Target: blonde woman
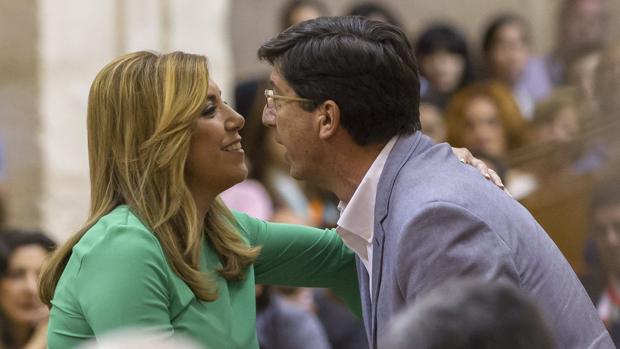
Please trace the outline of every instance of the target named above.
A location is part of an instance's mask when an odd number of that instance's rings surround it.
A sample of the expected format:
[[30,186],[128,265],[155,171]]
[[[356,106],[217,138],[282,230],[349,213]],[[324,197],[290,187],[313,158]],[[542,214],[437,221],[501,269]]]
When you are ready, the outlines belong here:
[[206,57],[178,52],[167,54],[137,52],[121,56],[102,69],[92,84],[88,104],[88,135],[91,187],[91,213],[83,228],[53,255],[43,270],[40,291],[43,301],[51,306],[48,337],[49,348],[70,348],[85,340],[124,327],[137,327],[169,337],[175,334],[184,335],[209,348],[258,348],[255,330],[255,283],[332,288],[359,314],[360,305],[354,256],[334,231],[263,222],[240,213],[232,214],[218,197],[221,192],[245,179],[247,171],[238,133],[245,121],[222,100],[216,83],[209,79]]

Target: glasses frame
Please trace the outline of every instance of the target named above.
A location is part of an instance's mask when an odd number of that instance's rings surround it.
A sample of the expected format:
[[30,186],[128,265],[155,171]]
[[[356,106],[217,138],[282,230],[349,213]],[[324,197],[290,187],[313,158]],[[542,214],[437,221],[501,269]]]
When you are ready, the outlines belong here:
[[264,95],[266,99],[267,103],[267,107],[276,110],[275,106],[275,102],[276,100],[280,100],[294,102],[312,103],[313,101],[309,99],[297,97],[287,96],[281,95],[277,95],[273,89],[265,89],[264,91]]

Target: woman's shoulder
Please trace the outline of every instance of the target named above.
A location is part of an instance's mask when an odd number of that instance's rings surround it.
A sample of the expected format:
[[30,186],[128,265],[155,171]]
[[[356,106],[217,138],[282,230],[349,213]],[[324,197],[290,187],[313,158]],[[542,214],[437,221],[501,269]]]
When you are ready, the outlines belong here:
[[146,227],[135,213],[127,205],[120,205],[101,218],[90,228],[73,248],[73,253],[80,259],[90,256],[97,259],[109,259],[122,260],[125,255],[129,255],[133,259],[141,257],[160,258],[165,258],[159,242],[151,230]]

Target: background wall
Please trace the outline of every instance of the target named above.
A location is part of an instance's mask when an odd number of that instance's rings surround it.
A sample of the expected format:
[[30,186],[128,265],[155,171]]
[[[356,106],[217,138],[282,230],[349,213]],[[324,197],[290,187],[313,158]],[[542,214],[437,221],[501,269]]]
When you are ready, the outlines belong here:
[[152,50],[163,51],[180,50],[208,55],[214,75],[224,93],[228,96],[233,82],[233,71],[228,22],[230,6],[229,0],[94,0],[90,1],[70,0],[0,0],[0,130],[7,153],[7,173],[6,184],[8,195],[9,225],[25,228],[40,228],[62,241],[84,222],[89,208],[89,189],[86,126],[86,108],[89,86],[98,71],[108,62],[122,53],[139,50]]

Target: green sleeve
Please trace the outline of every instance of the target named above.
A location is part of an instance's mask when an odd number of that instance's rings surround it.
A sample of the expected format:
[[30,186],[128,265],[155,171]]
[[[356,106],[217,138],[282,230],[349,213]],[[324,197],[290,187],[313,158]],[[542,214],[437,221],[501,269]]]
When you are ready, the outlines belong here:
[[136,327],[170,336],[175,332],[170,322],[168,285],[170,277],[164,255],[156,238],[149,231],[128,225],[115,225],[108,228],[95,248],[83,257],[79,272],[76,278],[79,304],[88,323],[91,327],[96,337],[111,330],[129,327]]
[[256,283],[261,284],[281,285],[301,287],[321,287],[333,289],[336,294],[345,301],[351,310],[357,314],[361,314],[361,305],[354,253],[346,246],[334,230],[324,230],[298,225],[271,223],[250,217],[245,214],[236,212],[235,216],[240,227],[252,245],[262,247],[261,252],[254,265]]

